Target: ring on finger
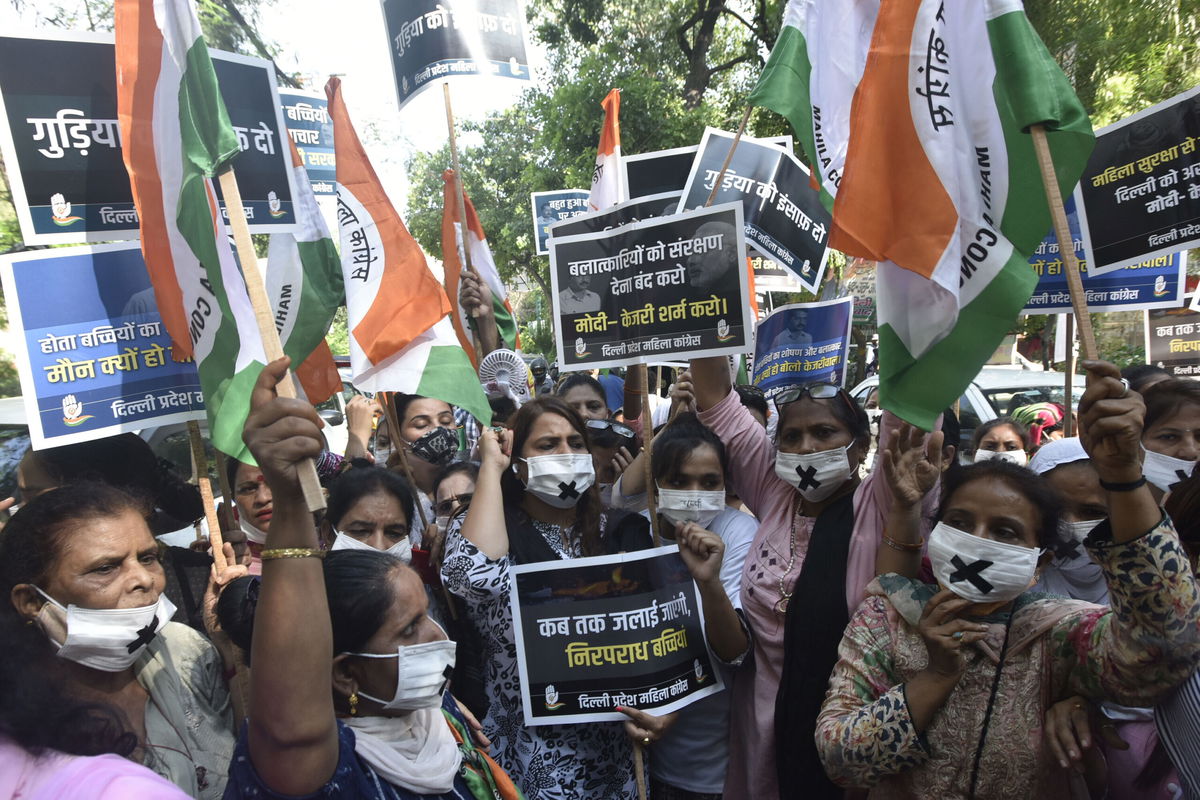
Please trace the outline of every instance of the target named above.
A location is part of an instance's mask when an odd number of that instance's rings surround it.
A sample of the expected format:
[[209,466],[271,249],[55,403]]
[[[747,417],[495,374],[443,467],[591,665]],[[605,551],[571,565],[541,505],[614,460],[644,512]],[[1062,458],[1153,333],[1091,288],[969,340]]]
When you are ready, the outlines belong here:
[[951,638],[957,641],[961,641],[963,637],[964,632],[960,630],[953,633]]
[[1128,380],[1124,378],[1119,378],[1120,381],[1124,388],[1124,390],[1121,396],[1122,398],[1128,395],[1130,391],[1130,384]]

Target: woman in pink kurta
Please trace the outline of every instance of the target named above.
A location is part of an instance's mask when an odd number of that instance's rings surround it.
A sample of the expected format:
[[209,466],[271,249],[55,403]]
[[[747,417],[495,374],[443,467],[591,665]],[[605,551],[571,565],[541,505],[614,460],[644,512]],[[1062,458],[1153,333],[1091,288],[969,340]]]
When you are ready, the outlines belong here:
[[[821,400],[806,392],[791,402],[781,404],[776,446],[742,404],[730,385],[725,358],[693,360],[693,389],[701,410],[698,417],[721,437],[729,452],[731,486],[759,520],[760,527],[744,564],[740,606],[752,633],[753,652],[734,677],[730,759],[725,788],[727,798],[779,798],[776,756],[776,705],[783,668],[786,612],[812,545],[814,528],[823,512],[838,513],[832,529],[834,559],[827,558],[830,549],[823,544],[821,562],[844,559],[843,607],[838,610],[847,619],[863,599],[865,589],[875,574],[875,554],[891,499],[885,482],[873,474],[860,484],[857,469],[870,444],[867,417],[843,390]],[[784,480],[789,468],[818,479],[823,472],[841,483],[819,502],[804,497],[805,478]],[[843,476],[829,468],[808,472],[815,454],[838,458],[842,450],[850,472]],[[836,791],[816,762],[815,774],[797,774],[810,791],[819,780],[830,794]],[[776,452],[803,455],[805,464],[794,465],[795,458],[777,469]],[[884,449],[897,421],[885,417],[879,448]],[[836,639],[829,648],[830,670],[836,658]],[[811,736],[794,747],[804,746],[815,754]],[[828,672],[814,679],[828,682]]]

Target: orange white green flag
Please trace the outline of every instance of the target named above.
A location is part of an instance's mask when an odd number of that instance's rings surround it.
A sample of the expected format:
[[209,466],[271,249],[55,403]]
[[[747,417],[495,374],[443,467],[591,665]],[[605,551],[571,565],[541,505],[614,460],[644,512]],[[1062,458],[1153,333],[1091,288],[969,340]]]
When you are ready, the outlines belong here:
[[[792,0],[784,17],[793,33],[781,36],[753,99],[788,116],[813,160],[822,193],[834,204],[830,245],[851,255],[880,261],[877,280],[882,405],[908,421],[929,429],[939,412],[954,403],[1011,328],[1037,282],[1026,259],[1050,227],[1050,217],[1029,129],[1044,124],[1062,194],[1070,195],[1094,145],[1091,123],[1067,80],[1034,31],[1019,0],[950,3],[943,0]],[[807,88],[806,98],[789,97],[786,86]],[[850,108],[849,117],[834,110]]]
[[334,128],[337,192],[337,213],[348,318],[350,352],[354,386],[366,392],[395,391],[437,398],[470,411],[478,420],[490,420],[491,410],[469,358],[456,337],[448,316],[452,309],[445,292],[428,267],[425,256],[388,199],[352,125],[342,96],[340,79],[334,77],[327,84],[328,109]]
[[[520,349],[520,341],[515,319],[504,284],[500,277],[484,232],[474,206],[464,188],[462,195],[465,202],[468,233],[466,239],[470,264],[491,291],[492,309],[501,340],[501,347],[512,350]],[[453,170],[448,169],[443,172],[444,190],[444,206],[442,226],[442,237],[444,280],[447,294],[456,307],[451,317],[458,338],[469,355],[475,355],[468,333],[469,318],[463,308],[457,302],[461,274],[464,269],[459,206]]]
[[589,199],[589,208],[594,211],[608,208],[628,199],[620,168],[621,146],[619,117],[620,105],[620,89],[612,89],[601,103],[605,115],[600,137]]
[[239,153],[238,141],[219,93],[216,78],[196,14],[188,0],[117,0],[114,6],[118,113],[124,145],[123,154],[139,218],[142,249],[161,315],[172,340],[175,359],[193,358],[197,364],[213,445],[230,456],[249,460],[241,435],[254,382],[266,359],[246,287],[227,238],[211,179]]

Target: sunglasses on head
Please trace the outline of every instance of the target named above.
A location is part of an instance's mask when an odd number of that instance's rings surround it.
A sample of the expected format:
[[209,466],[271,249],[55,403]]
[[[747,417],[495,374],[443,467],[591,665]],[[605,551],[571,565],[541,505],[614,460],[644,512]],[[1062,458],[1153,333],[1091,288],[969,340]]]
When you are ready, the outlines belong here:
[[775,397],[776,406],[780,407],[798,401],[806,395],[815,400],[828,400],[840,395],[853,412],[855,407],[846,393],[838,386],[830,383],[818,382],[790,388],[783,391]]
[[619,436],[632,440],[636,435],[633,429],[621,423],[609,420],[602,420],[590,419],[585,421],[585,426],[593,433],[603,436],[603,434],[610,432]]

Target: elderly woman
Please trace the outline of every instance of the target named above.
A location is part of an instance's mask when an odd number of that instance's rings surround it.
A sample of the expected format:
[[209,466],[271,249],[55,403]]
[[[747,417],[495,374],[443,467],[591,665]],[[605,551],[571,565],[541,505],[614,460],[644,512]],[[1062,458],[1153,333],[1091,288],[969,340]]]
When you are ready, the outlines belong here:
[[1200,652],[1200,594],[1175,530],[1148,490],[1140,467],[1142,400],[1119,382],[1117,369],[1103,362],[1088,362],[1093,379],[1080,403],[1082,441],[1106,493],[1108,520],[1090,533],[1086,546],[1105,572],[1113,608],[1025,593],[1049,559],[1059,519],[1058,500],[1050,486],[1025,469],[1001,462],[974,465],[949,478],[928,550],[938,587],[887,574],[878,579],[846,630],[816,729],[817,744],[828,774],[842,786],[870,787],[872,797],[1066,797],[1068,776],[1041,736],[1048,706],[1071,695],[1132,705],[1151,705],[1189,675]]
[[201,800],[221,798],[234,742],[232,715],[220,655],[206,639],[185,625],[169,621],[175,609],[162,592],[165,579],[157,545],[146,523],[146,509],[124,492],[103,484],[79,483],[44,493],[25,506],[6,526],[0,545],[0,589],[12,601],[6,612],[29,622],[20,628],[21,634],[56,652],[65,672],[67,689],[75,698],[98,701],[117,710],[137,744],[129,756]]
[[347,549],[371,549],[388,552],[406,563],[412,562],[411,520],[414,507],[414,494],[410,484],[397,473],[357,460],[335,480],[330,489],[323,526],[323,531],[332,551]]

